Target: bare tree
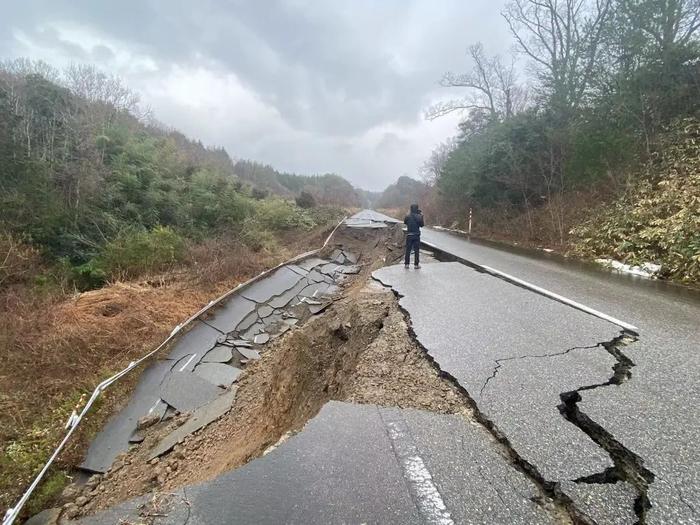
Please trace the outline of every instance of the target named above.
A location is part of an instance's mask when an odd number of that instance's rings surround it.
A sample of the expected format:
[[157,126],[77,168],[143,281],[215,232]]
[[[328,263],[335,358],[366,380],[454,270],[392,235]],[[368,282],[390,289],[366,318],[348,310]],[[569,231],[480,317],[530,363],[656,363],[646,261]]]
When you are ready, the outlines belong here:
[[482,44],[478,43],[469,47],[469,52],[473,65],[472,70],[468,73],[459,73],[447,72],[443,77],[440,84],[444,87],[468,88],[468,93],[465,97],[435,104],[427,110],[426,117],[430,120],[440,117],[455,111],[468,110],[477,110],[486,112],[493,119],[508,119],[515,113],[523,109],[526,100],[525,91],[517,82],[517,77],[514,58],[508,64],[504,64],[498,55],[490,58],[486,55]]
[[434,186],[440,175],[450,155],[458,145],[458,138],[451,138],[446,141],[437,145],[432,151],[430,156],[422,165],[419,170],[419,174],[427,186]]
[[79,64],[73,64],[65,70],[66,86],[75,94],[92,103],[102,103],[113,106],[118,111],[124,111],[134,114],[138,112],[139,96],[123,84],[117,76],[107,75],[91,65]]
[[514,0],[502,13],[521,51],[532,60],[540,79],[551,98],[552,106],[560,111],[576,110],[580,105],[592,80],[594,69],[599,59],[603,31],[612,12],[611,6],[612,0]]

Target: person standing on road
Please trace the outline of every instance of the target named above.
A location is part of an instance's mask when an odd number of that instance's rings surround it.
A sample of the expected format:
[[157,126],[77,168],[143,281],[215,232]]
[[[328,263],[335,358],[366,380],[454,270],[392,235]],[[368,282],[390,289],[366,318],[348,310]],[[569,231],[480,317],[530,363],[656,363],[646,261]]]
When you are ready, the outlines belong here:
[[404,223],[407,227],[405,255],[405,268],[408,269],[410,264],[410,256],[412,249],[415,255],[414,260],[414,267],[419,270],[420,266],[419,261],[420,237],[420,228],[424,226],[424,221],[422,213],[417,204],[411,204],[409,214],[404,218]]

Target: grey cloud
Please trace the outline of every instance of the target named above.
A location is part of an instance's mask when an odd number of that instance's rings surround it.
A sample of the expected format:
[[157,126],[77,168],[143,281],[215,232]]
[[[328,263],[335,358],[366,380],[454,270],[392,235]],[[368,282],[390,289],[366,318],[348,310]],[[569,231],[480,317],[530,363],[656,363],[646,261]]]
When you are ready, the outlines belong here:
[[[109,63],[117,50],[101,45],[86,51],[58,37],[52,27],[84,27],[128,47],[131,52],[151,58],[164,72],[176,65],[193,68],[198,66],[232,73],[265,103],[275,108],[290,128],[321,138],[334,138],[339,145],[354,140],[369,129],[388,123],[400,126],[414,126],[427,98],[438,91],[437,82],[444,70],[465,68],[465,47],[480,39],[491,52],[504,52],[511,43],[499,14],[502,1],[426,0],[338,1],[273,0],[260,2],[208,0],[190,1],[124,0],[117,2],[96,2],[89,0],[27,0],[6,5],[0,24],[0,51],[11,55],[19,46],[12,39],[13,30],[22,30],[39,44],[73,57],[75,61],[87,60]],[[269,150],[264,137],[255,146],[243,145],[240,150]],[[405,138],[390,146],[396,150],[413,148]],[[327,163],[309,159],[307,172]],[[344,166],[328,166],[328,170],[343,172]],[[358,162],[364,172],[366,161]]]

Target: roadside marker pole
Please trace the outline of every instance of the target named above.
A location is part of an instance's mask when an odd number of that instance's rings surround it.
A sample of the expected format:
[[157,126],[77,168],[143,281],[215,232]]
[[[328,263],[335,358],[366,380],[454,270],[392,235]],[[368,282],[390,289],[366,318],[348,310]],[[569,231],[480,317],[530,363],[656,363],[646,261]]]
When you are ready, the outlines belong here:
[[469,211],[468,230],[468,234],[469,238],[471,237],[472,227],[472,208],[470,208]]

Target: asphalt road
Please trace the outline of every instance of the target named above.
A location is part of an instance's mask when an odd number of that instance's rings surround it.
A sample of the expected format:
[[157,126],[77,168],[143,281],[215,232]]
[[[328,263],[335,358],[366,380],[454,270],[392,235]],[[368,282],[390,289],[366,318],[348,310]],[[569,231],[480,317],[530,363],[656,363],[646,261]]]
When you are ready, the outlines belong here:
[[[635,524],[641,496],[647,496],[652,506],[645,515],[646,523],[699,524],[700,465],[695,445],[700,429],[697,410],[700,338],[700,294],[664,284],[612,274],[553,257],[480,244],[449,234],[426,229],[422,238],[442,250],[478,265],[487,265],[571,299],[638,327],[638,340],[621,347],[622,327],[457,262],[427,263],[419,271],[396,266],[380,268],[373,277],[396,290],[416,338],[444,372],[470,395],[483,419],[480,424],[469,423],[459,416],[331,402],[300,432],[263,457],[205,483],[180,489],[163,502],[157,523],[556,523],[556,515],[541,505],[541,493],[531,477],[517,469],[483,423],[486,419],[507,441],[511,451],[536,471],[541,479],[555,483],[585,515],[600,524]],[[141,504],[151,501],[150,494],[80,521],[103,524],[138,519]],[[578,392],[580,414],[572,421],[563,416],[565,392]],[[382,216],[364,214],[350,220],[354,227],[382,228]],[[632,479],[635,475],[646,476],[649,482]],[[629,379],[617,382],[628,370]],[[606,440],[605,447],[593,440]]]
[[445,251],[480,265],[487,265],[579,302],[637,326],[639,330],[639,339],[623,350],[634,363],[629,380],[619,385],[582,391],[579,409],[600,425],[627,449],[641,458],[644,466],[655,476],[647,491],[652,506],[647,517],[647,523],[700,523],[700,456],[697,445],[700,435],[700,417],[696,408],[700,392],[700,294],[672,285],[608,272],[543,254],[496,248],[487,244],[472,242],[453,234],[425,229],[423,239]]
[[[207,524],[239,523],[244,524],[351,524],[372,523],[453,525],[458,524],[502,523],[528,525],[546,525],[555,523],[548,513],[531,500],[538,492],[529,480],[506,463],[493,446],[491,436],[483,428],[470,424],[459,416],[439,415],[420,411],[329,402],[302,431],[265,456],[209,481],[162,495],[155,523],[184,525],[188,523]],[[116,523],[140,523],[145,509],[140,506],[152,502],[150,495],[121,504],[100,514],[79,521],[84,525],[110,525]]]

